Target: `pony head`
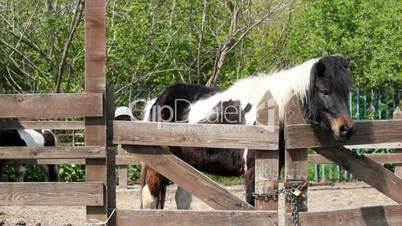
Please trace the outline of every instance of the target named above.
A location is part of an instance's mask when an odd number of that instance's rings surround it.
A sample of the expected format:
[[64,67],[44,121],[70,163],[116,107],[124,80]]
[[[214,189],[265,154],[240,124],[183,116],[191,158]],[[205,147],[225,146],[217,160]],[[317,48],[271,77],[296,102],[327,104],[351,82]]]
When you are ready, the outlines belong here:
[[352,135],[354,131],[354,125],[348,106],[348,97],[352,82],[352,73],[350,70],[350,60],[342,56],[336,55],[331,55],[319,59],[313,66],[311,70],[310,81],[308,92],[303,101],[303,106],[307,120],[314,125],[327,130],[332,130],[333,133],[336,139],[342,141],[349,139]]

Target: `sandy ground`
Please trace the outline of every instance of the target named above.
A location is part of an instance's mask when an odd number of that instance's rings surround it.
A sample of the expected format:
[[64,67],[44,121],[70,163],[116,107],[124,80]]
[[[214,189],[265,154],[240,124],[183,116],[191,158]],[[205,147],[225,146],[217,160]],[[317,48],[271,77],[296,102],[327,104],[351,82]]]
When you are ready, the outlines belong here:
[[[319,186],[309,187],[309,195],[308,206],[310,212],[317,211],[346,209],[378,205],[392,205],[397,203],[363,183],[339,183],[334,186]],[[84,225],[86,221],[85,218],[85,208],[80,206],[75,207],[0,207],[0,226],[7,225],[15,225],[19,222],[24,222],[28,225]],[[139,196],[139,186],[135,186],[131,188],[117,191],[117,205],[119,209],[137,209],[140,205]],[[166,204],[166,209],[175,209],[174,193],[177,186],[173,185],[168,188]],[[211,208],[193,196],[193,201],[191,209],[196,210],[210,210]],[[227,187],[227,189],[237,196],[243,198],[245,193],[242,185]]]

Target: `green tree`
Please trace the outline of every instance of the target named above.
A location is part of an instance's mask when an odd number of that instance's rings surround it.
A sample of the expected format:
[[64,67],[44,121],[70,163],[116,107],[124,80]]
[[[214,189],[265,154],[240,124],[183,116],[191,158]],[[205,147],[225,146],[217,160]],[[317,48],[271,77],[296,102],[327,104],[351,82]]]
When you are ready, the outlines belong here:
[[[328,0],[320,1],[300,1],[292,19],[286,44],[282,51],[276,55],[280,60],[277,61],[279,66],[285,66],[289,63],[299,63],[309,58],[338,53],[350,58],[355,65],[355,86],[365,88],[386,88],[402,86],[401,59],[402,46],[401,13],[401,2],[389,0],[381,1]],[[272,41],[267,38],[265,44],[269,47]],[[263,63],[257,69],[268,69]],[[264,58],[260,53],[257,58]]]

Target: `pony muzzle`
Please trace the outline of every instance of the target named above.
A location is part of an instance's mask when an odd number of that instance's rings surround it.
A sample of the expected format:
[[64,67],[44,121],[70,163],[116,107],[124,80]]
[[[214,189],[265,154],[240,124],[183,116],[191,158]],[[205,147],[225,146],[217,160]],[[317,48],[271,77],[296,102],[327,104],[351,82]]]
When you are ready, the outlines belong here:
[[345,117],[340,117],[333,119],[331,122],[331,127],[334,133],[336,139],[341,140],[341,141],[350,139],[354,132],[354,125],[353,121],[349,119],[349,120]]

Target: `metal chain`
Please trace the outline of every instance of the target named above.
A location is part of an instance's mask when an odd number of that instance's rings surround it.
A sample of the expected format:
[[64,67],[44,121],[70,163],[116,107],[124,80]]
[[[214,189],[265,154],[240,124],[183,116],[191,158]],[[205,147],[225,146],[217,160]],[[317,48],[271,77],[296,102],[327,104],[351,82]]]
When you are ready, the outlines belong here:
[[295,226],[300,226],[299,216],[298,205],[299,198],[303,198],[303,197],[302,193],[301,196],[295,195],[294,191],[303,191],[307,186],[308,185],[307,182],[304,183],[298,186],[294,189],[291,189],[291,192],[288,192],[287,195],[289,197],[291,205],[292,213],[291,212],[292,217],[292,221]]
[[300,192],[304,190],[307,186],[308,184],[309,183],[305,182],[304,183],[299,185],[295,188],[291,188],[287,189],[285,188],[279,189],[269,192],[259,194],[257,193],[252,193],[252,196],[256,199],[267,201],[271,199],[276,201],[278,198],[279,194],[285,194],[289,202],[290,200],[292,213],[291,212],[292,220],[293,224],[296,226],[300,226],[298,204],[299,198],[303,198],[303,196],[295,195],[295,191],[299,191]]
[[293,194],[289,194],[289,196],[288,196],[290,200],[292,213],[291,212],[292,220],[293,224],[296,226],[300,226],[299,218],[298,205],[298,198],[297,196]]

